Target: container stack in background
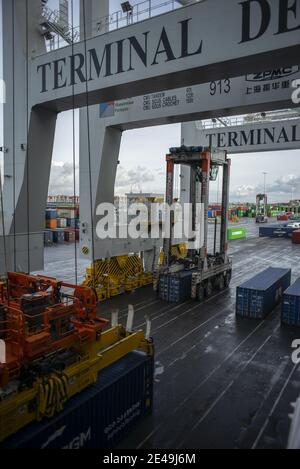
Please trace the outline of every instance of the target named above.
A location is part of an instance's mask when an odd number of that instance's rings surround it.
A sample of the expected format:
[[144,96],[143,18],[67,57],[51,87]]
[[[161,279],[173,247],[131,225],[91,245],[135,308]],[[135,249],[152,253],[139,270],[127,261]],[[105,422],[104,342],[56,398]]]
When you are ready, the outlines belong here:
[[47,207],[46,212],[46,228],[52,230],[56,229],[57,227],[57,216],[58,218],[57,210],[53,209],[48,209]]
[[53,196],[48,198],[46,213],[46,230],[44,234],[44,244],[47,246],[55,244],[68,243],[75,243],[75,241],[79,241],[79,197],[74,198],[69,196]]

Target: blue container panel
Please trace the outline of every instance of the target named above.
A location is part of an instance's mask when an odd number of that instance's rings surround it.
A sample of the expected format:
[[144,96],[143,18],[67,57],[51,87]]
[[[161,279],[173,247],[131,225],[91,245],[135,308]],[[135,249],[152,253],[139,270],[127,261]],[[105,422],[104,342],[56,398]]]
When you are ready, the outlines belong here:
[[170,282],[169,301],[174,302],[181,302],[186,300],[190,298],[191,296],[191,279],[192,274],[189,272],[175,277],[171,277]]
[[58,215],[57,216],[57,211],[55,210],[46,210],[46,219],[56,219]]
[[268,292],[268,294],[264,293],[266,292],[257,291],[253,291],[251,292],[250,301],[250,309],[249,307],[250,317],[261,319],[262,318],[263,318],[270,312],[274,309],[275,305],[271,298],[272,294],[272,292]]
[[281,319],[283,323],[290,325],[300,326],[300,298],[299,296],[289,295],[285,294],[283,299],[282,306],[282,312]]
[[120,441],[141,418],[151,412],[153,399],[153,358],[148,356],[141,352],[136,351],[130,353],[126,356],[100,373],[98,381],[94,384],[69,401],[62,412],[50,420],[32,424],[1,444],[0,448],[42,448],[57,449],[68,448],[72,449],[87,448],[114,448]]
[[168,301],[169,299],[169,276],[165,275],[161,276],[160,275],[159,284],[159,298],[164,301]]
[[237,287],[236,302],[236,312],[241,316],[248,316],[249,314],[250,294],[250,290],[245,289],[241,287]]

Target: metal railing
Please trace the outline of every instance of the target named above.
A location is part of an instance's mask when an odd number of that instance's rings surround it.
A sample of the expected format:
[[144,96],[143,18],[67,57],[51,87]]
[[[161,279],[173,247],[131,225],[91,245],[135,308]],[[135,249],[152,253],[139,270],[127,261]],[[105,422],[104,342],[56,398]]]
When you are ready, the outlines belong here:
[[[78,28],[73,28],[67,21],[63,21],[58,10],[52,10],[48,7],[44,5],[42,12],[42,17],[41,24],[43,33],[48,43],[48,49],[51,50],[59,48],[69,44],[69,45],[80,40],[80,32]],[[49,36],[46,35],[50,32]]]
[[236,117],[224,118],[220,119],[222,120],[214,119],[201,121],[200,120],[198,126],[196,123],[196,125],[199,130],[203,129],[206,130],[216,128],[221,128],[233,126],[237,126],[245,124],[245,117],[243,116],[234,116]]
[[144,20],[160,14],[175,10],[176,9],[182,7],[182,5],[179,5],[176,0],[167,0],[163,2],[160,0],[146,0],[132,6],[132,10],[126,13],[121,10],[115,12],[105,17],[100,18],[96,23],[96,27],[99,34],[106,32],[109,30],[114,30],[119,29]]
[[[164,13],[166,13],[185,6],[180,4],[175,0],[145,0],[132,6],[132,10],[126,13],[120,10],[106,16],[94,20],[88,25],[87,29],[91,30],[93,35],[98,35],[107,33],[107,32],[120,29]],[[53,37],[49,39],[45,36],[47,43],[47,50],[54,50],[65,46],[71,43],[80,41],[80,26],[73,27],[69,24],[63,24],[58,10],[50,10],[50,7],[44,6],[42,16],[42,22],[52,26]],[[191,4],[197,1],[198,0],[191,0]]]
[[294,110],[290,110],[286,110],[276,111],[271,111],[264,113],[259,113],[237,116],[229,117],[217,119],[212,119],[200,121],[196,121],[196,126],[198,130],[205,130],[217,128],[223,128],[236,126],[240,126],[253,123],[275,122],[281,120],[290,119],[299,119],[300,115],[300,111],[296,109]]

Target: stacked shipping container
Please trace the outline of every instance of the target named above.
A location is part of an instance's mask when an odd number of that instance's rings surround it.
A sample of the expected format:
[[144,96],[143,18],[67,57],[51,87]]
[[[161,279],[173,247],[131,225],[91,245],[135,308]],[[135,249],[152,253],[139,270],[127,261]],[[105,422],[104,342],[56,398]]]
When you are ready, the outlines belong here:
[[172,302],[182,302],[190,298],[191,298],[191,287],[193,269],[188,271],[183,270],[176,273],[168,274],[160,276],[159,285],[159,295],[160,299],[165,301]]
[[72,243],[79,240],[79,207],[61,207],[54,203],[50,203],[50,208],[47,208],[46,213],[46,226],[47,230],[44,235],[44,241],[45,245],[50,245],[54,243],[64,243],[62,242]]

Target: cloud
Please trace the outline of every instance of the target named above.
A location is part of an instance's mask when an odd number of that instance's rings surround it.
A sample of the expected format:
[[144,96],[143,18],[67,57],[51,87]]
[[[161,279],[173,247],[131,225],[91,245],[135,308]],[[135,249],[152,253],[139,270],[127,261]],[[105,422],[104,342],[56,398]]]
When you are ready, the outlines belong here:
[[[128,169],[120,165],[118,168],[115,188],[116,192],[124,194],[132,190],[137,191],[155,191],[156,193],[157,188],[153,188],[153,182],[159,182],[156,172],[148,169],[142,166],[138,166],[134,169]],[[74,190],[73,187],[73,164],[68,162],[53,161],[51,171],[49,190],[49,195],[73,195]],[[79,168],[76,164],[76,191],[78,194],[79,178]],[[163,180],[162,182],[162,188],[163,186]]]
[[116,190],[120,189],[124,192],[132,190],[130,189],[136,190],[140,190],[145,191],[149,187],[150,183],[155,182],[156,178],[155,174],[150,170],[145,167],[139,166],[135,169],[129,169],[129,170],[124,167],[120,165],[117,170],[116,185]]
[[235,191],[231,192],[231,195],[238,197],[245,197],[254,195],[257,191],[257,187],[256,189],[255,186],[249,185],[240,185]]
[[274,181],[275,182],[267,187],[269,193],[290,194],[293,192],[297,192],[298,195],[300,191],[300,176],[295,176],[297,175],[289,174],[291,175],[281,177]]
[[[143,166],[138,166],[133,169],[128,169],[121,165],[118,166],[115,190],[117,194],[124,194],[131,191],[156,192],[164,193],[164,181],[165,175],[164,171],[154,170],[150,170]],[[58,161],[54,161],[52,165],[49,190],[49,195],[73,195],[73,167],[72,163]],[[267,184],[267,192],[269,196],[273,194],[274,200],[280,199],[280,196],[290,199],[292,191],[294,194],[294,198],[298,198],[300,194],[300,175],[291,174],[277,178],[276,180]],[[231,200],[254,200],[256,194],[263,192],[263,184],[257,185],[244,184],[235,188],[231,188],[230,195]],[[76,191],[78,194],[79,178],[79,169],[77,164],[76,169]]]
[[[275,199],[281,196],[291,198],[292,192],[294,198],[298,198],[300,193],[300,177],[293,174],[277,178],[276,180],[268,184],[267,185],[267,192],[269,196],[271,195]],[[236,188],[231,190],[230,195],[232,199],[236,199],[240,198],[247,199],[252,199],[255,195],[259,193],[263,193],[264,189],[263,185],[261,184],[256,186],[250,185],[242,185]]]
[[[50,179],[49,190],[49,195],[73,195],[74,191],[74,172],[72,163],[66,162],[54,161],[52,164]],[[75,169],[76,173],[76,191],[78,194],[79,170],[78,165],[77,164]]]

